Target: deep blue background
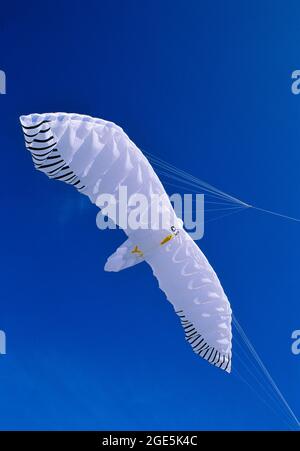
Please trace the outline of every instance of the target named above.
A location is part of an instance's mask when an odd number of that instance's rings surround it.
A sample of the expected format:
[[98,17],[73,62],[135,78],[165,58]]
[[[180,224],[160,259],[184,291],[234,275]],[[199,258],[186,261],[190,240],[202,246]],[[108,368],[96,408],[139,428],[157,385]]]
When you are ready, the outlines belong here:
[[[298,1],[90,1],[72,1],[57,2],[5,2],[1,3],[0,68],[7,73],[7,94],[0,96],[1,198],[1,300],[0,327],[7,333],[7,356],[0,356],[0,429],[283,429],[286,424],[237,378],[217,370],[191,353],[176,318],[147,265],[141,265],[118,274],[103,272],[105,260],[125,238],[121,231],[99,231],[95,225],[96,207],[65,184],[51,182],[34,170],[18,124],[18,115],[36,112],[61,111],[84,113],[111,120],[121,125],[138,145],[222,189],[253,204],[299,217],[300,96],[291,95],[291,72],[300,67],[300,6]],[[241,214],[208,223],[201,246],[219,275],[236,315],[294,410],[300,415],[299,385],[300,358],[291,354],[291,332],[300,328],[299,278],[299,224],[250,210]]]

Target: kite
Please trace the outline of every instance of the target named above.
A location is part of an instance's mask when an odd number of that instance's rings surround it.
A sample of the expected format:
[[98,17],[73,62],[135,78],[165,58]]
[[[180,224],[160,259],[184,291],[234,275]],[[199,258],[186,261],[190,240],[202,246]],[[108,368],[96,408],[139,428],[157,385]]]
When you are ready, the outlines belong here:
[[[129,220],[134,208],[128,203],[121,213],[128,221],[126,229],[116,217],[111,217],[126,233],[127,239],[106,262],[104,270],[116,272],[142,262],[149,264],[158,282],[159,286],[173,306],[183,327],[186,339],[195,353],[213,365],[228,372],[231,370],[231,355],[232,341],[231,322],[232,314],[229,302],[217,276],[201,250],[184,229],[182,222],[176,215],[171,203],[160,180],[146,157],[119,126],[111,122],[85,115],[62,113],[30,114],[20,117],[26,148],[30,152],[35,168],[44,173],[51,179],[62,181],[73,186],[81,193],[89,197],[90,201],[99,206],[99,198],[104,194],[115,200],[116,195],[121,186],[126,187],[128,196],[144,195],[148,202],[148,206],[141,214],[143,224],[148,226],[150,211],[156,217],[150,227],[132,227]],[[163,201],[155,202],[158,196]],[[106,215],[110,216],[108,207]]]

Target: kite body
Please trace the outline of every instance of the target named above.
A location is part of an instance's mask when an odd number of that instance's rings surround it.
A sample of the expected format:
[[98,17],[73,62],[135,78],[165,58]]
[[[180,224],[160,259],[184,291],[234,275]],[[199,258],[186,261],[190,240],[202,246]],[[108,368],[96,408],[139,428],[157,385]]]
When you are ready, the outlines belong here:
[[[120,210],[121,206],[117,194],[121,186],[126,188],[128,198],[142,194],[148,201],[148,207],[143,210],[142,217],[146,227],[134,228],[129,220],[134,208],[129,204],[118,212],[125,216],[127,227],[123,229],[128,238],[106,262],[105,271],[119,271],[144,261],[150,265],[158,281],[160,287],[165,293],[180,318],[186,338],[196,353],[212,364],[229,372],[231,367],[231,309],[227,298],[215,273],[200,249],[182,227],[182,222],[177,218],[164,188],[149,162],[143,154],[120,127],[111,122],[82,115],[61,113],[22,115],[20,119],[25,138],[25,145],[30,152],[36,169],[43,172],[50,178],[62,181],[74,186],[79,192],[88,196],[92,202],[99,206],[99,200],[103,194],[112,196]],[[114,221],[122,227],[118,218],[112,217]],[[161,203],[153,204],[158,195]],[[151,228],[147,227],[151,215]],[[155,211],[155,218],[150,214]]]

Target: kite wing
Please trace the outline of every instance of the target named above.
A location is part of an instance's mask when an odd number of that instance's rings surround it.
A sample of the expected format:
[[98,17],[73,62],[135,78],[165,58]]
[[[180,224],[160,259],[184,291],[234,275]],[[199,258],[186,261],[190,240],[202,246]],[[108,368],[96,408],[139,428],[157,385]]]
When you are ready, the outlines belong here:
[[153,272],[157,279],[160,287],[174,307],[175,311],[179,317],[185,333],[185,338],[192,347],[194,352],[212,364],[228,372],[231,370],[231,343],[232,339],[231,328],[231,310],[229,302],[214,271],[204,255],[196,244],[184,230],[180,230],[179,234],[172,240],[145,259],[152,268]]

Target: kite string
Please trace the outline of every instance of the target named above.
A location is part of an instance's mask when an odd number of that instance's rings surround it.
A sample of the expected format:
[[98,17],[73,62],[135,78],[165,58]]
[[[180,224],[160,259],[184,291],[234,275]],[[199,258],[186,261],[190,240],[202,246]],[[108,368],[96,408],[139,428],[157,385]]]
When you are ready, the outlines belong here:
[[143,151],[147,156],[152,164],[162,169],[166,177],[172,178],[176,177],[176,179],[181,181],[182,183],[189,184],[199,189],[207,191],[210,195],[222,198],[226,201],[230,202],[234,202],[264,213],[273,215],[279,217],[297,222],[300,222],[300,218],[298,218],[283,214],[275,211],[262,208],[254,205],[250,205],[235,197],[228,194],[205,182],[180,169],[179,169],[156,156],[148,152]]
[[[205,208],[205,213],[213,213],[217,211],[219,211],[236,210],[232,213],[238,212],[247,208],[250,208],[243,205],[237,204],[236,202],[228,201],[222,202],[218,202],[219,198],[218,196],[217,198],[217,202],[213,201],[209,201],[205,200],[205,205],[210,204],[222,205],[225,207],[221,209],[206,207]],[[226,214],[224,215],[219,215],[211,219],[206,219],[205,222],[209,222],[217,220],[230,215],[231,214]],[[168,182],[164,183],[180,189],[183,187],[180,185]],[[209,194],[204,195],[213,197],[215,195]],[[189,190],[197,193],[199,192],[194,190],[193,190]],[[186,208],[185,211],[187,211]]]
[[264,375],[273,388],[276,393],[297,425],[298,429],[300,429],[300,424],[298,419],[280,390],[274,380],[265,366],[263,362],[241,326],[235,316],[233,314],[233,323],[241,337],[251,354],[254,358]]
[[184,171],[179,169],[172,165],[153,155],[148,152],[143,151],[147,155],[149,159],[153,164],[166,170],[171,174],[179,176],[184,180],[192,182],[199,187],[204,187],[208,190],[225,198],[234,202],[246,205],[243,201],[232,196],[201,180]]
[[[259,373],[259,368],[257,368],[246,352],[243,348],[242,344],[240,344],[236,336],[235,341],[238,345],[248,361],[252,364],[253,370],[251,370],[246,362],[245,362],[235,349],[234,355],[244,366],[249,375],[253,378],[262,389],[267,396],[274,404],[278,404],[281,412],[285,417],[284,419],[287,423],[287,418],[289,421],[289,427],[293,426],[293,425],[289,412],[287,412],[285,408],[280,401],[276,395],[271,389],[269,384],[265,384],[263,379],[259,380],[259,374],[256,374],[257,370]],[[259,395],[258,391],[252,386],[252,390],[256,392],[258,396]],[[270,405],[268,406],[273,409],[271,410],[275,411],[275,407]],[[276,414],[279,415],[279,414],[276,410]],[[236,369],[233,370],[236,371]]]
[[232,203],[236,203],[227,197],[214,191],[209,188],[208,188],[201,186],[200,188],[199,184],[189,180],[182,180],[182,178],[177,176],[177,175],[170,174],[166,172],[159,169],[159,170],[155,171],[160,175],[162,175],[185,184],[196,188],[199,190],[199,188],[207,192],[216,197],[227,201]]
[[[148,153],[149,158],[154,165],[158,166],[161,170],[168,171],[163,173],[168,176],[175,176],[180,177],[180,180],[191,183],[198,187],[199,185],[200,180],[193,176],[173,166],[168,163],[164,162],[156,157],[154,157],[150,154]],[[210,186],[206,186],[207,190],[208,190],[222,196],[225,194],[226,197],[228,197],[226,194],[221,192],[215,188]]]
[[300,222],[300,219],[283,214],[269,210],[254,206],[252,206],[252,208],[258,211],[259,211],[276,216],[286,219],[288,219],[296,222]]
[[[233,375],[235,377],[238,379],[239,379],[252,390],[255,394],[261,401],[263,403],[278,416],[278,413],[273,406],[268,403],[257,391],[247,379],[245,379],[237,369],[235,369]],[[287,425],[290,430],[294,430],[294,429],[284,417],[283,420]]]
[[159,158],[154,156],[150,153],[146,152],[153,163],[162,168],[170,171],[170,173],[175,174],[182,177],[183,179],[193,181],[191,182],[201,183],[201,185],[205,186],[213,191],[223,195],[227,195],[228,194],[224,193],[216,188],[204,182],[192,175],[182,170],[175,167]]
[[204,222],[212,222],[231,215],[239,213],[245,210],[246,208],[241,207],[237,207],[237,209],[234,209],[236,210],[222,215],[220,215],[214,218],[208,219]]
[[180,181],[180,182],[190,186],[196,187],[198,191],[200,189],[209,193],[214,196],[224,200],[228,202],[241,204],[243,202],[236,202],[238,201],[232,199],[232,197],[216,190],[209,186],[202,184],[197,180],[191,180],[181,176],[181,175],[170,173],[165,170],[158,169],[157,172],[162,175],[171,179]]
[[[219,196],[209,193],[204,195],[214,198],[215,198],[216,201],[220,201],[226,205],[236,205],[237,203],[224,199],[218,195]],[[165,184],[181,189],[187,189],[187,186],[184,186],[183,182],[180,184],[177,183],[175,184],[169,181],[164,180],[164,184]],[[189,187],[189,191],[193,193],[200,194],[199,191],[199,186],[197,190]]]

